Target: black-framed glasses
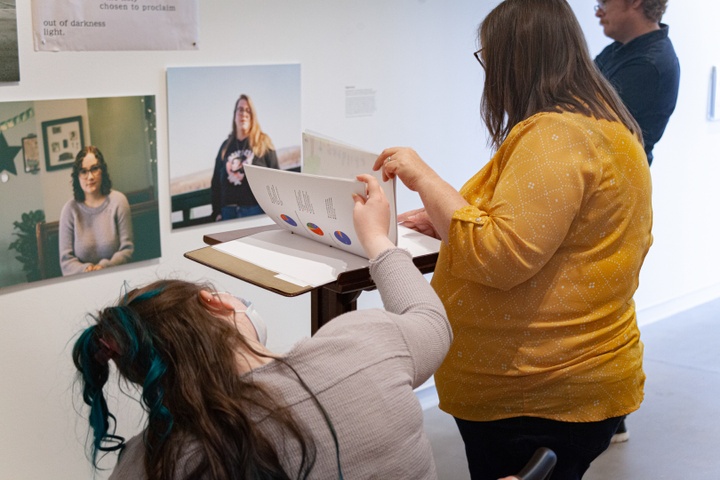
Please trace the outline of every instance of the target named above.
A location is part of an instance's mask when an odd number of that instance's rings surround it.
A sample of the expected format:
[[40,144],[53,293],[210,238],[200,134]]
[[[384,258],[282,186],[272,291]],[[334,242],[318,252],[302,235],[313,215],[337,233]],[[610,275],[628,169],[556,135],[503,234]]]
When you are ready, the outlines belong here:
[[251,112],[250,108],[248,108],[238,107],[236,110],[237,113],[246,113],[251,116]]
[[97,175],[100,171],[101,169],[100,165],[97,164],[92,166],[88,169],[84,168],[78,169],[78,173],[80,177],[85,178],[92,172],[93,176]]
[[479,62],[483,69],[485,69],[485,65],[483,59],[482,61],[481,53],[483,49],[484,48],[481,48],[475,52],[474,51],[474,55],[477,61]]

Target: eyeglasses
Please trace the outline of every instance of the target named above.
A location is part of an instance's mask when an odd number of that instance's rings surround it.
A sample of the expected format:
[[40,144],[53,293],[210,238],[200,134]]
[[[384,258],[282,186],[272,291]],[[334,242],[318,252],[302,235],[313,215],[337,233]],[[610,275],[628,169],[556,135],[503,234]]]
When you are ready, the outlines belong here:
[[237,114],[238,113],[246,113],[249,115],[251,115],[251,110],[248,108],[246,108],[240,107],[236,109]]
[[88,169],[84,168],[78,169],[78,173],[80,177],[85,178],[92,172],[93,176],[97,175],[98,173],[101,169],[100,165],[96,164],[97,165],[94,165]]
[[600,10],[605,11],[606,5],[608,1],[609,0],[598,0],[597,4],[594,7],[594,11],[597,12]]
[[481,48],[475,52],[474,51],[474,55],[477,61],[479,62],[483,69],[485,69],[485,65],[483,59],[482,61],[481,53],[483,49],[484,48]]

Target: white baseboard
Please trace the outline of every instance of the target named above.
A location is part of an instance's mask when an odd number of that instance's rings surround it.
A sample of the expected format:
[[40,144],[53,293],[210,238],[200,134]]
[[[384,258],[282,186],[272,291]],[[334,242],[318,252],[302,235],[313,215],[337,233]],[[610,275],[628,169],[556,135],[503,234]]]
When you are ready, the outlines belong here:
[[641,309],[637,311],[638,325],[642,327],[670,317],[682,312],[720,298],[720,283],[707,288],[683,295],[651,307]]

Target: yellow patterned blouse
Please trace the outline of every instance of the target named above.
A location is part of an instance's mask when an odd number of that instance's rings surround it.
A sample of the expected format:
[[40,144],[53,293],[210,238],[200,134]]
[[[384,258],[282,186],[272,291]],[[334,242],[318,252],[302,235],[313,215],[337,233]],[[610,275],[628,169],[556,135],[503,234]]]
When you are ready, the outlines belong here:
[[432,283],[446,307],[456,337],[446,358],[435,376],[442,410],[465,420],[487,421],[520,416],[531,416],[571,422],[597,421],[629,413],[639,408],[643,395],[642,349],[632,296],[637,287],[640,268],[652,241],[651,179],[642,144],[621,124],[570,113],[538,113],[515,127],[489,163],[459,190],[470,205],[453,213],[448,243],[443,243]]

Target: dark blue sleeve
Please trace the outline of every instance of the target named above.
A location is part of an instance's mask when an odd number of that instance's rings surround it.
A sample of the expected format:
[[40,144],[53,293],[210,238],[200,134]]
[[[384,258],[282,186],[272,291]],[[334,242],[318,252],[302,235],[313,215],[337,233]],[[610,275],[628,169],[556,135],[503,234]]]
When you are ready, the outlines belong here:
[[662,94],[660,90],[660,74],[652,64],[635,63],[626,65],[615,74],[611,81],[615,87],[624,103],[642,129],[643,139],[647,149],[652,147],[661,137],[669,117],[663,115],[659,105]]

